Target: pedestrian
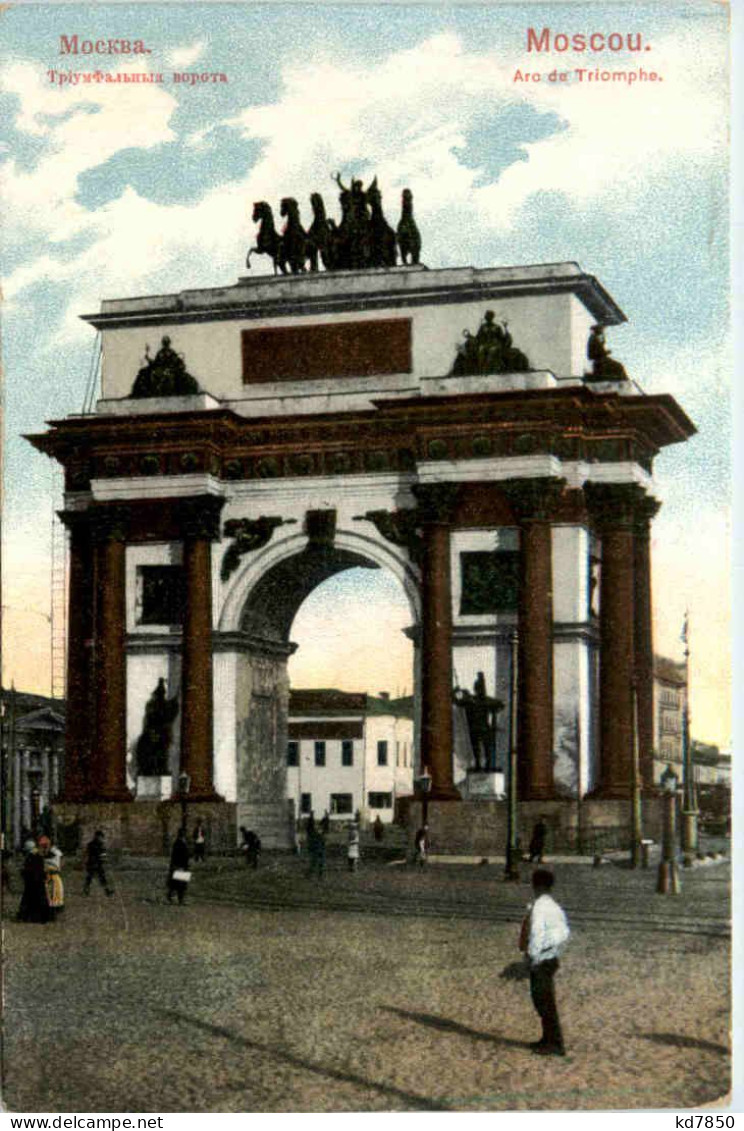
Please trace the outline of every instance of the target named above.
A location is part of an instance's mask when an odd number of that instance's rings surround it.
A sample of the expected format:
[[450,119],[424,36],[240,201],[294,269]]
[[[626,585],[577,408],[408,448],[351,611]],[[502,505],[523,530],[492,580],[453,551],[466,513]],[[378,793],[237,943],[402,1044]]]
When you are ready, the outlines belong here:
[[61,874],[62,851],[53,844],[48,836],[42,834],[38,842],[40,854],[44,860],[46,893],[50,912],[50,918],[54,919],[64,908],[64,887]]
[[415,836],[415,862],[421,867],[425,866],[427,859],[429,846],[428,837],[428,825],[424,824],[417,832]]
[[247,830],[244,837],[245,842],[244,846],[246,854],[246,861],[249,867],[256,869],[258,868],[259,859],[262,846],[260,838],[254,830]]
[[322,879],[325,871],[325,864],[326,842],[322,832],[316,827],[312,815],[307,825],[307,848],[309,861],[308,876],[316,875],[318,879]]
[[174,842],[171,853],[167,887],[167,901],[172,904],[173,894],[177,896],[179,905],[183,904],[191,877],[189,866],[190,860],[185,828],[181,827]]
[[360,857],[360,839],[359,826],[354,822],[350,822],[348,830],[348,841],[347,856],[348,870],[354,873],[357,869]]
[[546,839],[548,830],[544,815],[541,815],[533,828],[532,834],[529,847],[529,861],[534,862],[538,864],[542,862]]
[[194,850],[194,858],[195,862],[204,862],[206,850],[206,834],[203,822],[200,818],[196,823],[193,834]]
[[375,841],[379,843],[383,840],[384,834],[384,826],[378,812],[373,827],[373,833]]
[[330,816],[327,809],[322,819],[321,818],[320,827],[321,831],[324,837],[327,837],[330,830]]
[[17,915],[18,921],[46,923],[51,917],[47,894],[44,858],[37,845],[33,845],[25,854],[22,872],[23,882],[23,890]]
[[548,869],[536,869],[532,877],[534,901],[528,908],[520,934],[520,949],[526,953],[529,967],[531,998],[542,1023],[542,1037],[530,1045],[533,1052],[542,1055],[566,1055],[555,997],[554,978],[559,966],[559,956],[569,937],[570,931],[565,913],[561,907],[550,895],[555,879]]
[[97,830],[87,846],[85,863],[86,871],[83,894],[89,896],[92,880],[97,877],[107,896],[113,896],[114,892],[109,883],[105,868],[105,863],[107,855],[103,830]]

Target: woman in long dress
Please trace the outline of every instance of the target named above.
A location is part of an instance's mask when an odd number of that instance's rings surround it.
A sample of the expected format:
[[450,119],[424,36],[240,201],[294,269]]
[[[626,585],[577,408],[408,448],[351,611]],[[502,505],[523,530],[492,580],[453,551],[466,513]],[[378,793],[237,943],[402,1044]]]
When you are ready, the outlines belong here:
[[33,845],[26,853],[23,866],[23,891],[17,917],[19,921],[30,922],[48,922],[50,918],[50,910],[47,895],[45,865],[44,858],[37,846]]
[[40,850],[44,853],[45,883],[48,903],[50,910],[50,916],[53,920],[64,908],[64,887],[61,875],[61,867],[62,853],[60,849],[50,843],[49,838],[41,837],[39,841]]

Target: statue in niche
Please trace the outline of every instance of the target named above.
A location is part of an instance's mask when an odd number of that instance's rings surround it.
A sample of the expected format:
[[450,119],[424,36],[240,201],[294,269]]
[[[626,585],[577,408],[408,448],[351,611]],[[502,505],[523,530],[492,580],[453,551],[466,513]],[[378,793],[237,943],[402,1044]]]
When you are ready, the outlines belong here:
[[172,726],[179,710],[178,695],[171,699],[167,698],[164,678],[161,677],[146,705],[142,733],[136,743],[136,762],[138,775],[144,777],[165,775],[169,773],[168,755],[171,739]]
[[463,333],[463,340],[457,347],[457,354],[451,371],[453,376],[469,376],[528,371],[531,365],[523,352],[514,346],[512,337],[508,329],[508,322],[496,322],[494,311],[487,310],[480,327],[474,336],[467,329]]
[[587,359],[592,362],[592,371],[584,376],[594,380],[609,381],[628,380],[627,374],[623,365],[611,356],[611,351],[607,348],[604,335],[604,325],[596,324],[592,326],[587,345]]
[[477,772],[493,772],[496,768],[496,753],[495,749],[496,729],[496,715],[504,708],[503,701],[487,696],[484,673],[478,672],[472,692],[456,687],[453,696],[455,704],[461,707],[465,714],[474,762],[473,769]]
[[184,358],[171,347],[171,339],[167,335],[162,338],[161,348],[153,359],[149,354],[149,344],[145,348],[145,363],[138,373],[130,395],[133,398],[183,396],[199,394],[200,390],[197,380],[187,372]]

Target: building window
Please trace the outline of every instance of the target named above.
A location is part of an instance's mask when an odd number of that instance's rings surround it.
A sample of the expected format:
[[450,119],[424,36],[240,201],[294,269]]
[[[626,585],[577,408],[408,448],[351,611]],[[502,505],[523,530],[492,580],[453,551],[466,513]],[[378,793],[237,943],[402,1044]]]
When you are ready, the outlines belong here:
[[353,740],[346,739],[342,741],[341,764],[347,767],[353,766]]
[[396,742],[396,767],[400,767],[401,763],[400,757],[401,749],[400,751],[401,745],[399,741]]
[[311,814],[312,809],[312,797],[311,793],[301,793],[300,812],[305,815]]
[[299,766],[299,742],[295,741],[289,741],[287,745],[287,766],[294,767]]
[[184,578],[183,567],[179,565],[163,565],[161,566],[138,566],[137,571],[136,598],[136,622],[145,625],[161,625],[168,626],[183,624],[184,598]]
[[388,762],[388,742],[385,740],[380,740],[377,744],[377,764],[380,766],[387,766]]
[[388,792],[368,792],[368,806],[372,809],[392,809],[392,793]]
[[520,561],[519,551],[465,552],[460,555],[461,579],[461,592],[460,615],[492,614],[516,611],[518,596]]
[[351,814],[353,811],[353,793],[339,793],[330,795],[330,812],[333,814]]
[[321,767],[325,766],[326,762],[326,745],[325,741],[316,741],[314,747],[315,765]]

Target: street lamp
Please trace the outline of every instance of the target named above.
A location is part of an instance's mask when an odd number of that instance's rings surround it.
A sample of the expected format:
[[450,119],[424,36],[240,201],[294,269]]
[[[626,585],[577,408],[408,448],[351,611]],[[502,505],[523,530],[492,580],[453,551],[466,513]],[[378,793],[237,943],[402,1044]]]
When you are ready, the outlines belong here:
[[638,692],[637,679],[634,675],[632,686],[632,752],[631,775],[631,868],[638,868],[641,862],[642,837],[641,783],[640,778],[638,720]]
[[185,833],[187,826],[187,799],[190,788],[190,777],[186,772],[181,772],[178,777],[179,797],[181,808],[181,826]]
[[668,764],[659,781],[663,792],[664,812],[662,859],[659,866],[657,889],[657,894],[680,894],[681,889],[676,860],[676,813],[678,777]]
[[520,881],[517,797],[517,749],[518,673],[518,632],[515,628],[510,635],[510,694],[509,741],[507,787],[507,830],[504,880],[509,881]]
[[424,772],[416,781],[417,788],[421,796],[422,804],[422,826],[428,825],[428,799],[432,784],[432,779],[428,772],[428,767],[424,767]]
[[683,630],[685,677],[682,728],[683,762],[682,844],[684,868],[691,867],[695,861],[698,848],[698,809],[695,785],[690,732],[689,693],[689,650],[688,617],[686,613]]

